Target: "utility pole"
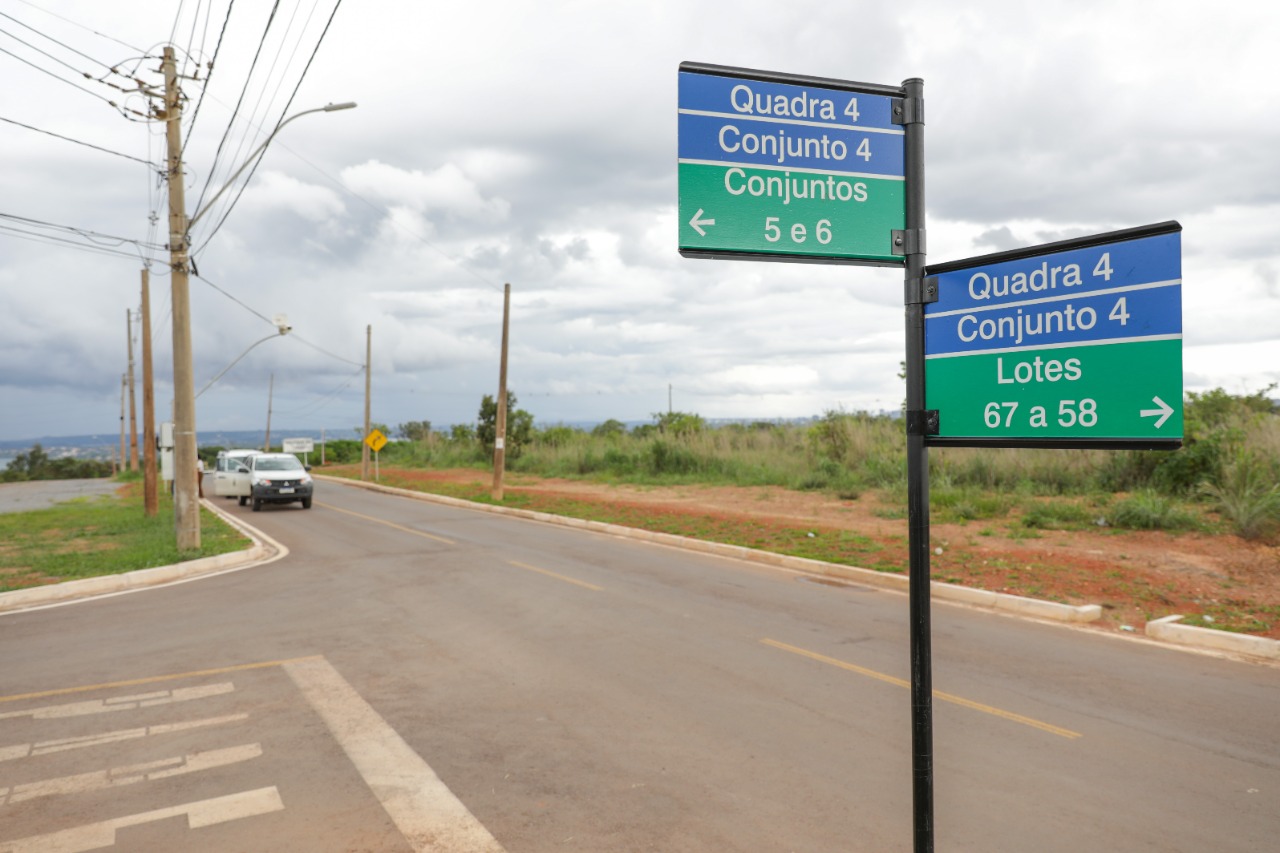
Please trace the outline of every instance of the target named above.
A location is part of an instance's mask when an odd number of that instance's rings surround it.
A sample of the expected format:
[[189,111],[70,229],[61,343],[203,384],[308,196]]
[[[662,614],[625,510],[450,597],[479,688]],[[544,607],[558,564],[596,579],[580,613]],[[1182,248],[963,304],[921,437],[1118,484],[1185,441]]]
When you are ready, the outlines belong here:
[[507,381],[508,359],[509,323],[510,283],[504,284],[504,306],[501,345],[499,386],[497,405],[492,496],[494,500],[502,501],[504,494],[505,444],[507,413]]
[[154,395],[151,342],[149,284],[149,270],[145,268],[141,272],[141,324],[143,391],[143,430],[144,508],[146,516],[153,517],[158,513],[158,486],[155,432]]
[[272,372],[269,377],[269,388],[268,405],[264,446],[264,452],[270,452],[271,444],[270,440],[271,428],[272,402],[273,393],[274,373]]
[[361,478],[363,482],[369,480],[370,466],[370,448],[366,441],[371,431],[371,325],[366,326],[365,394],[363,434],[361,441],[362,452],[361,471]]
[[126,308],[126,319],[128,350],[129,442],[129,469],[135,473],[138,469],[138,449],[135,386],[135,374],[133,348],[133,331],[131,310]]
[[165,87],[163,118],[166,126],[168,195],[169,199],[169,246],[171,257],[171,300],[172,312],[174,407],[174,493],[176,542],[179,552],[200,549],[200,509],[197,496],[197,460],[195,430],[195,412],[188,269],[188,223],[186,218],[181,136],[182,97],[179,88],[174,49],[170,46],[164,48],[162,65]]
[[125,409],[127,386],[127,374],[122,374],[121,389],[120,432],[119,465],[118,468],[119,473],[124,473],[126,466],[126,437],[125,433],[126,427]]

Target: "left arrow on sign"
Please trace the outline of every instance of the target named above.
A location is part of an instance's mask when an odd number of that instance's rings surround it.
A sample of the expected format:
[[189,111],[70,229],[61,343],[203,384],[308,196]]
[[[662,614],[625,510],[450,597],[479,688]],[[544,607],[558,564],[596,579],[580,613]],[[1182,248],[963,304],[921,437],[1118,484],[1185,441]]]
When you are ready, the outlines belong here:
[[1162,426],[1173,413],[1174,409],[1156,395],[1152,401],[1160,408],[1152,409],[1143,409],[1138,413],[1142,417],[1158,417],[1154,425],[1158,429]]
[[700,236],[707,236],[702,226],[711,226],[716,224],[716,219],[701,219],[705,211],[700,208],[689,222],[690,226],[696,230]]

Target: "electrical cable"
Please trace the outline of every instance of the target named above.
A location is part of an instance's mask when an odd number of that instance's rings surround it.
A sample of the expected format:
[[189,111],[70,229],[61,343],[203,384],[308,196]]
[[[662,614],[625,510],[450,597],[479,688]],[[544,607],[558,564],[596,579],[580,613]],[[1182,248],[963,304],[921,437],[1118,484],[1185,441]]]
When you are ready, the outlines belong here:
[[28,0],[19,0],[17,1],[38,11],[56,18],[85,30],[93,34],[117,43],[137,53],[142,53],[142,50],[118,39],[95,30],[82,24],[81,23],[38,6]]
[[227,8],[227,12],[218,39],[213,56],[208,65],[208,71],[192,114],[192,118],[188,126],[183,143],[182,153],[185,157],[186,147],[194,132],[195,126],[200,114],[201,105],[208,90],[212,75],[217,65],[218,58],[234,4],[236,0],[231,0]]
[[266,26],[250,67],[245,84],[215,153],[208,177],[194,208],[198,213],[201,209],[204,198],[212,183],[227,140],[243,102],[263,47],[266,41],[266,37],[274,19],[280,0],[275,0]]
[[[305,66],[292,93],[281,112],[281,117],[276,124],[278,128],[290,108],[332,24],[338,10],[342,4],[342,0],[337,0]],[[265,147],[262,153],[254,164],[235,197],[212,230],[198,249],[193,251],[193,255],[203,250],[214,237],[238,202],[251,180],[266,151]]]
[[42,129],[0,116],[1,121],[56,138],[120,157],[132,160],[156,169],[160,168],[158,164],[136,157],[79,140]]

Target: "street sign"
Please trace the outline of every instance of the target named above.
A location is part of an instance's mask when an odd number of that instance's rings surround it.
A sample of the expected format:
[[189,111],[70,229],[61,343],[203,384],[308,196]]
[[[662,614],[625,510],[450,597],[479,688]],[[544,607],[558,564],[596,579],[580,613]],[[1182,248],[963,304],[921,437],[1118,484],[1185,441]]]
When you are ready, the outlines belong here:
[[936,279],[938,300],[925,306],[925,409],[938,411],[938,432],[926,440],[932,446],[1138,447],[1172,449],[1182,445],[1183,407],[1180,224],[1171,222],[928,267],[925,275]]
[[282,452],[289,453],[308,453],[314,451],[314,441],[310,438],[287,438],[282,440]]
[[379,430],[375,428],[371,430],[364,440],[367,445],[375,452],[380,451],[388,442],[387,437]]
[[678,122],[679,249],[682,256],[901,266],[905,259],[900,245],[895,247],[893,231],[905,229],[905,174],[902,88],[897,88],[684,62],[679,69]]

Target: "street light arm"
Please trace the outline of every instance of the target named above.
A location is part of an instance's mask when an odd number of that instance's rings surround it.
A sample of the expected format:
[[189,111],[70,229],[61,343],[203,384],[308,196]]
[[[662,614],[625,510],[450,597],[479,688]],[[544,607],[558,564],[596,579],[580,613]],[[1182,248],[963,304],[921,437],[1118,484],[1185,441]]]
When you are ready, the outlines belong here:
[[320,112],[329,112],[354,108],[358,105],[354,102],[345,102],[337,104],[329,104],[323,107],[308,110],[297,113],[285,119],[277,125],[264,142],[255,149],[233,175],[218,191],[188,222],[188,232],[196,223],[249,166],[262,154],[273,139],[285,126],[294,120],[305,115]]
[[247,348],[228,365],[208,382],[200,391],[195,394],[195,398],[199,397],[228,372],[253,349],[257,346],[276,337],[285,335],[290,329],[290,327],[279,327],[277,333],[268,336],[256,341]]

